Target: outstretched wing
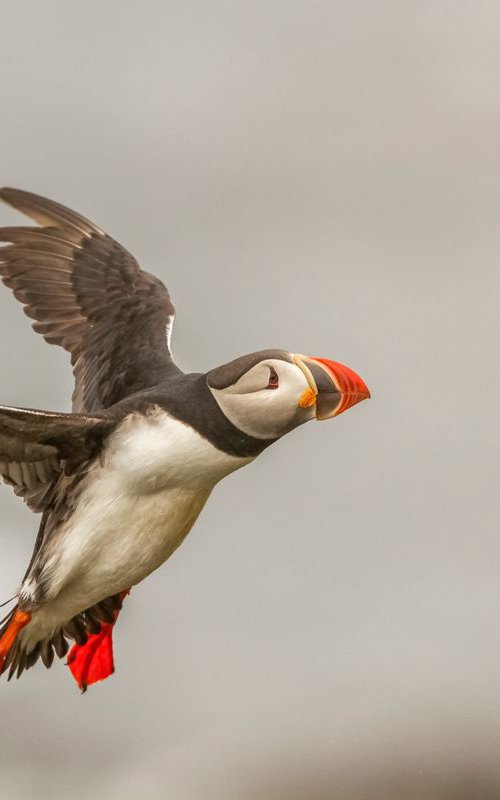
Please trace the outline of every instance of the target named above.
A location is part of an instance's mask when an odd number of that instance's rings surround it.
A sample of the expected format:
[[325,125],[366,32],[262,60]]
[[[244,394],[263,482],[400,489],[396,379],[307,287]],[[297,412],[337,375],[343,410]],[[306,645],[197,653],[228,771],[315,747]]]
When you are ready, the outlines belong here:
[[63,206],[34,194],[14,189],[0,189],[1,198],[36,221],[42,227],[7,227],[0,229],[0,241],[5,243],[0,249],[0,277],[24,306],[25,313],[36,321],[32,327],[50,343],[60,345],[70,352],[75,380],[73,411],[91,413],[110,406],[133,393],[157,384],[172,370],[178,371],[170,355],[169,342],[174,313],[167,289],[159,279],[141,270],[136,260],[120,245],[91,222]]
[[94,457],[100,448],[103,439],[117,424],[111,418],[72,414],[56,413],[0,406],[0,481],[12,486],[16,494],[22,497],[33,511],[39,512],[45,509],[54,480],[63,470],[72,471],[77,465]]

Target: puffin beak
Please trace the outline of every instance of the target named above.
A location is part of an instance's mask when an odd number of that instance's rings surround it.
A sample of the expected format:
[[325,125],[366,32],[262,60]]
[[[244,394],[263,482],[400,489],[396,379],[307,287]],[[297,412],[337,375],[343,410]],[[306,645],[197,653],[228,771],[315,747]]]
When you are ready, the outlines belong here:
[[362,379],[350,368],[337,362],[326,359],[299,355],[295,355],[294,360],[304,373],[309,383],[309,387],[302,396],[299,402],[300,408],[307,408],[314,404],[316,405],[316,418],[320,420],[327,419],[337,416],[360,401],[370,398],[370,391]]

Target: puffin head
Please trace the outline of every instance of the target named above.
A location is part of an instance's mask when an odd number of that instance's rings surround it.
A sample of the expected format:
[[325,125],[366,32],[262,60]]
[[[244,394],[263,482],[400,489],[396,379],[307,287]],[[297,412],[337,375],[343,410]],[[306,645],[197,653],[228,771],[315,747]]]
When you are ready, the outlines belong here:
[[265,350],[240,357],[207,373],[206,377],[208,386],[219,407],[227,419],[237,428],[249,436],[264,440],[277,439],[303,423],[313,419],[324,420],[336,416],[362,400],[369,398],[370,393],[364,381],[351,369],[339,363],[326,359],[301,355],[279,350]]

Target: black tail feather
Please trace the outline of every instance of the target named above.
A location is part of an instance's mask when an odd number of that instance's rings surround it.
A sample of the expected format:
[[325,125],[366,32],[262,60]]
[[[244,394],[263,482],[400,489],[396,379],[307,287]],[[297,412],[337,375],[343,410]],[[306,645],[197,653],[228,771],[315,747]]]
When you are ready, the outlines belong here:
[[[51,667],[55,655],[61,659],[68,654],[69,648],[68,638],[73,639],[77,644],[84,645],[90,635],[99,633],[104,622],[114,622],[116,615],[122,605],[122,599],[119,594],[107,598],[78,615],[52,634],[50,638],[38,642],[33,649],[27,652],[21,641],[15,641],[0,669],[0,676],[8,669],[8,681],[15,675],[17,679],[24,671],[30,669],[40,658],[47,669]],[[17,603],[0,622],[0,639],[8,628],[18,608]],[[10,600],[15,600],[16,596]]]

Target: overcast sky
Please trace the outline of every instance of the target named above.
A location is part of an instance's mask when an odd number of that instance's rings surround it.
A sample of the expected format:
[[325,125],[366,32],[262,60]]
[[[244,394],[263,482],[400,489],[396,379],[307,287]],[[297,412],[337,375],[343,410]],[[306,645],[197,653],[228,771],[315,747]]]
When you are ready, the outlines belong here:
[[[341,360],[362,374],[374,397],[331,422],[305,425],[218,486],[195,528],[177,554],[129,597],[115,632],[116,675],[81,697],[64,665],[34,669],[18,682],[0,684],[0,794],[15,800],[70,797],[74,800],[401,800],[496,800],[500,795],[500,592],[498,368],[500,265],[500,7],[496,1],[251,0],[96,2],[3,0],[0,83],[0,182],[48,195],[92,218],[168,284],[178,312],[172,349],[181,368],[203,371],[255,349],[274,347]],[[9,291],[0,289],[1,403],[67,411],[72,385],[67,355],[35,335]],[[0,490],[0,596],[8,598],[24,573],[38,523],[7,487]],[[22,221],[8,207],[0,209],[0,224]]]

